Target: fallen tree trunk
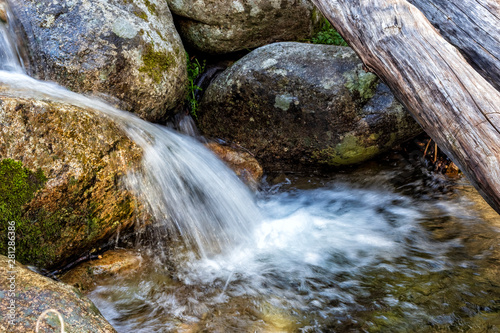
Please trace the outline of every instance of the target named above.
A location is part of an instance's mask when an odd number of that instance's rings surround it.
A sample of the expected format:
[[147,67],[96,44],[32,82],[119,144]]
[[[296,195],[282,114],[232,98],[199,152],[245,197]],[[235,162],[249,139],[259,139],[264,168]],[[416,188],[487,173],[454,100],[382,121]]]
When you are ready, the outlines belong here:
[[490,83],[500,92],[500,3],[496,0],[455,1],[445,0],[407,0],[423,12],[426,17],[446,40],[459,49],[469,63]]
[[[460,168],[489,204],[500,214],[500,93],[469,65],[459,51],[445,40],[418,9],[405,0],[312,0],[360,57],[368,68],[373,71],[390,86],[397,97],[408,109],[423,128],[439,146]],[[476,2],[473,0],[461,0],[467,2]]]

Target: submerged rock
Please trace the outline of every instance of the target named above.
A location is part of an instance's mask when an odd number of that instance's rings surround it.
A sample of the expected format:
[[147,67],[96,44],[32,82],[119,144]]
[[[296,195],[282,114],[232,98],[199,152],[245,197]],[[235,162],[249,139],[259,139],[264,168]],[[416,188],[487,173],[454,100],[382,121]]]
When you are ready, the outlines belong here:
[[[93,303],[76,289],[62,283],[54,281],[34,272],[17,262],[9,261],[7,257],[0,255],[0,302],[0,331],[14,333],[35,332],[37,321],[44,311],[52,309],[60,313],[64,321],[64,331],[68,333],[85,333],[90,332],[109,333],[116,332],[100,313]],[[61,323],[53,311],[40,318],[40,332],[61,332]]]
[[166,3],[158,0],[105,0],[48,1],[22,0],[14,2],[13,8],[16,16],[25,30],[31,62],[31,71],[41,79],[55,81],[73,91],[109,95],[122,101],[120,107],[136,113],[146,120],[155,121],[162,119],[167,111],[175,108],[179,102],[183,100],[187,78],[185,52],[179,36],[174,26],[171,14]]
[[119,275],[123,276],[127,274],[138,270],[141,266],[143,260],[141,255],[135,251],[131,250],[119,249],[121,250],[111,250],[104,253],[99,259],[86,262],[79,265],[62,276],[61,281],[74,286],[83,291],[87,291],[93,288],[99,280]]
[[304,166],[321,165],[340,166],[362,162],[371,158],[395,145],[413,137],[422,131],[420,127],[381,81],[373,74],[363,70],[361,61],[349,47],[296,43],[276,43],[259,48],[241,59],[219,76],[206,91],[200,105],[198,116],[200,128],[204,135],[238,143],[251,151],[267,170],[295,168],[300,165]]
[[[62,104],[42,101],[0,97],[0,205],[1,212],[0,235],[6,235],[7,221],[14,221],[16,226],[17,259],[23,263],[31,263],[41,267],[51,267],[64,264],[105,243],[118,232],[131,228],[143,210],[132,194],[125,190],[123,184],[124,177],[130,170],[139,169],[143,151],[137,146],[107,117],[90,111]],[[6,253],[6,242],[0,243],[0,253]]]
[[181,35],[186,44],[200,51],[212,54],[222,54],[256,47],[278,41],[292,41],[310,38],[319,22],[321,16],[313,4],[308,0],[292,0],[274,1],[260,0],[252,1],[244,0],[240,1],[226,0],[168,0],[170,8],[174,14]]

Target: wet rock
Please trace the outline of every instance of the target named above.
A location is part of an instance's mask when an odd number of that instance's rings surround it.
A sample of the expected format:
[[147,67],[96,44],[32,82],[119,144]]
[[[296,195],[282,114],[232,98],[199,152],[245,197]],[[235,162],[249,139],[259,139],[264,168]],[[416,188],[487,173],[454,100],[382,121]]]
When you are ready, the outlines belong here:
[[0,0],[0,21],[7,22],[7,17],[6,4],[2,1],[4,0]]
[[[42,267],[51,267],[64,264],[105,243],[118,232],[123,232],[132,227],[143,211],[135,197],[123,188],[124,176],[130,171],[140,168],[142,152],[109,118],[87,110],[51,102],[0,97],[0,208],[4,208],[0,217],[0,235],[6,235],[7,220],[16,222],[17,251],[18,260],[25,264],[30,263]],[[0,243],[0,253],[6,253],[6,241]]]
[[349,47],[295,43],[276,43],[259,48],[241,59],[219,76],[206,91],[198,112],[200,129],[204,135],[240,144],[251,151],[267,170],[294,169],[298,166],[310,166],[319,165],[340,166],[363,162],[420,133],[421,129],[408,112],[397,102],[387,86],[380,82],[374,74],[364,71],[360,60]]
[[181,35],[186,44],[200,51],[212,54],[222,54],[256,47],[278,41],[294,41],[311,37],[315,29],[319,24],[320,14],[309,0],[292,0],[274,1],[260,0],[252,1],[244,0],[240,1],[226,0],[168,0],[170,8],[174,14]]
[[99,280],[119,275],[124,275],[138,270],[143,262],[142,257],[138,252],[130,250],[121,249],[119,250],[111,250],[104,253],[99,259],[83,263],[63,275],[60,279],[63,282],[76,287],[83,291],[91,290]]
[[[106,321],[92,302],[80,294],[78,290],[62,283],[51,280],[34,272],[17,262],[11,262],[4,256],[0,255],[0,294],[0,310],[2,314],[0,322],[0,331],[12,333],[34,332],[38,319],[44,311],[51,309],[55,310],[61,314],[64,321],[65,332],[77,333],[96,332],[102,333],[109,332],[116,332],[110,324]],[[40,332],[60,332],[61,324],[57,316],[52,312],[40,319]],[[14,269],[9,265],[14,264]],[[10,290],[14,290],[12,295]],[[9,315],[13,313],[13,318]],[[12,307],[14,311],[10,312]]]
[[258,183],[261,179],[263,174],[263,169],[255,158],[248,152],[241,149],[220,144],[213,142],[211,142],[205,145],[211,150],[233,170],[236,174],[241,179],[248,185],[253,188],[256,188]]
[[185,52],[179,36],[174,26],[171,14],[166,3],[158,0],[105,0],[47,1],[21,0],[14,2],[13,8],[16,17],[24,28],[31,60],[31,71],[41,79],[55,81],[73,91],[109,95],[122,101],[121,107],[139,114],[142,118],[152,121],[160,120],[165,116],[166,110],[173,110],[183,100],[187,78]]
[[451,162],[446,169],[446,170],[445,174],[449,177],[451,178],[455,178],[455,179],[460,177],[461,173],[460,169],[452,162]]

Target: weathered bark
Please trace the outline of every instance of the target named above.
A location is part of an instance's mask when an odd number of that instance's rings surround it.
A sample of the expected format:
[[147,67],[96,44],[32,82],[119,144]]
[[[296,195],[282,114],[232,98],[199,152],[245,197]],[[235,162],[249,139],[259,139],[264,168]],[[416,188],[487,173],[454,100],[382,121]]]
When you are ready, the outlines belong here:
[[[418,9],[404,0],[312,0],[358,54],[368,68],[372,70],[389,85],[398,98],[439,146],[461,169],[490,205],[500,214],[500,93],[469,65],[459,51],[445,40]],[[461,0],[470,3],[475,0]]]
[[420,9],[427,18],[447,41],[459,49],[470,64],[490,83],[500,92],[500,2],[496,0],[454,1],[446,0],[407,0]]

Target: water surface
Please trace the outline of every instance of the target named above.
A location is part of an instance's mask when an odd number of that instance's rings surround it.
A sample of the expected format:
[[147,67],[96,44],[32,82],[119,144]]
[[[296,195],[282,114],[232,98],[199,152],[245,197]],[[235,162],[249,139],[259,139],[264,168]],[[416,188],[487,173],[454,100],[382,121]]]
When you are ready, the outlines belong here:
[[173,250],[174,255],[169,265],[152,258],[142,272],[103,282],[89,295],[104,315],[119,332],[421,332],[451,331],[496,332],[500,327],[500,260],[499,233],[500,219],[465,181],[451,184],[446,179],[425,174],[409,175],[401,168],[380,167],[362,169],[325,178],[282,177],[283,182],[263,189],[256,197],[263,219],[248,235],[247,242],[225,253],[202,259],[178,248]]

